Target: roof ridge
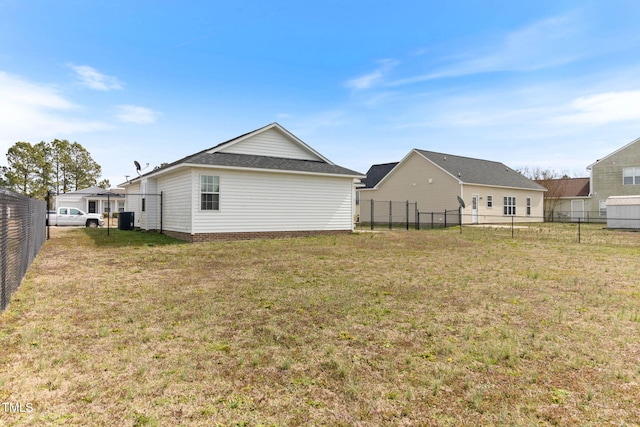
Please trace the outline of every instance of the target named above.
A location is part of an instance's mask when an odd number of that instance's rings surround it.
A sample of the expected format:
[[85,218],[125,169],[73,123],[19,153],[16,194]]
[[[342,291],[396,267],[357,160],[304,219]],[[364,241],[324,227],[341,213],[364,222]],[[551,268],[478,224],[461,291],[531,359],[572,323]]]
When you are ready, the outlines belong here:
[[416,148],[415,150],[420,152],[431,153],[445,156],[449,156],[459,158],[465,159],[482,161],[487,162],[500,164],[504,165],[508,167],[507,165],[502,162],[497,161],[493,160],[481,159],[481,158],[465,156],[458,155],[439,152],[429,150],[419,149]]

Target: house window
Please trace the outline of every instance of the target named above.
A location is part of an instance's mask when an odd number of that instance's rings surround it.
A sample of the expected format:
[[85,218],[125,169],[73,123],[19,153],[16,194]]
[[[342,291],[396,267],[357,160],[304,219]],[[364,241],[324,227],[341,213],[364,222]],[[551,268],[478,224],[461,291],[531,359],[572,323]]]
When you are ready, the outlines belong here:
[[526,215],[530,216],[531,214],[531,198],[526,198]]
[[623,168],[623,185],[640,185],[640,167],[632,167],[628,168]]
[[505,196],[504,199],[503,214],[506,215],[511,216],[515,216],[516,214],[516,197],[509,196]]
[[493,197],[494,196],[490,195],[488,196],[487,197],[487,208],[492,208],[493,206]]
[[220,196],[219,185],[219,176],[201,175],[201,210],[210,210],[219,211],[219,200]]
[[599,200],[599,216],[602,217],[606,217],[607,213],[606,204],[606,200]]

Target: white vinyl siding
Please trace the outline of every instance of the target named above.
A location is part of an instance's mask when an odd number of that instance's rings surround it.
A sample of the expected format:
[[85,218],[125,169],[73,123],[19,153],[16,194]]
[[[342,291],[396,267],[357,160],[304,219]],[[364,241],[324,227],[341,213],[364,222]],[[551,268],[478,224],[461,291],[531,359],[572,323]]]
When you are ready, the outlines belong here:
[[279,131],[275,129],[270,129],[254,136],[221,149],[219,152],[228,153],[253,155],[310,160],[320,160],[317,156],[299,144],[293,142],[289,137],[284,135]]
[[[353,182],[349,177],[330,177],[280,173],[235,171],[225,170],[214,171],[194,170],[192,174],[192,187],[199,189],[192,203],[193,221],[193,233],[240,232],[335,230],[351,230],[353,226],[353,206],[352,202]],[[220,194],[221,202],[219,211],[204,211],[200,209],[200,176],[205,174],[220,176]]]
[[[163,192],[163,229],[167,230],[191,233],[191,226],[192,206],[191,202],[192,194],[192,175],[190,170],[182,170],[182,171],[174,173],[158,178],[158,190]],[[195,196],[199,200],[199,193],[194,192]]]

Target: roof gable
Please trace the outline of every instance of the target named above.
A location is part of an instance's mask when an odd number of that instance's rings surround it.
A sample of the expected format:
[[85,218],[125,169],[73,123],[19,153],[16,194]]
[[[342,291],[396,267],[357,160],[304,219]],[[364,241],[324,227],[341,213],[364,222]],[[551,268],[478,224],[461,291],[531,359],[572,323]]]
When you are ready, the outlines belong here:
[[640,143],[640,138],[638,138],[606,156],[601,159],[596,160],[596,161],[588,166],[587,167],[588,170],[591,170],[592,167],[605,160],[619,153],[624,150],[628,149],[632,146],[637,143]]
[[285,129],[277,123],[273,123],[269,125],[220,144],[207,151],[210,153],[224,153],[254,155],[304,160],[331,162]]
[[[374,184],[370,188],[377,187],[414,154],[419,155],[463,184],[471,184],[502,187],[528,189],[540,191],[547,191],[544,187],[529,179],[518,172],[499,162],[485,160],[440,153],[424,150],[414,149],[398,163],[371,166],[374,171],[374,176],[371,180]],[[379,179],[378,174],[385,174]],[[384,166],[391,166],[387,170]]]
[[281,171],[293,173],[346,176],[353,178],[364,178],[363,174],[337,165],[320,154],[292,134],[277,123],[273,123],[264,127],[242,135],[212,147],[193,154],[137,177],[119,186],[128,186],[143,177],[157,176],[184,166],[208,166],[232,169],[239,169]]

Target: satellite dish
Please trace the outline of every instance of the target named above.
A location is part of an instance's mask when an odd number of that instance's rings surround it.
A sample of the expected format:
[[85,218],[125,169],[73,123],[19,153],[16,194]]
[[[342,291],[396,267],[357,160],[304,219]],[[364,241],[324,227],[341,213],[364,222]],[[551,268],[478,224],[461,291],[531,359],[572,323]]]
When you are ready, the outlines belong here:
[[465,208],[466,207],[465,204],[464,200],[463,200],[458,194],[457,199],[461,208]]
[[140,174],[141,166],[139,162],[135,160],[134,159],[134,164],[136,168],[136,172],[137,172],[139,176]]

